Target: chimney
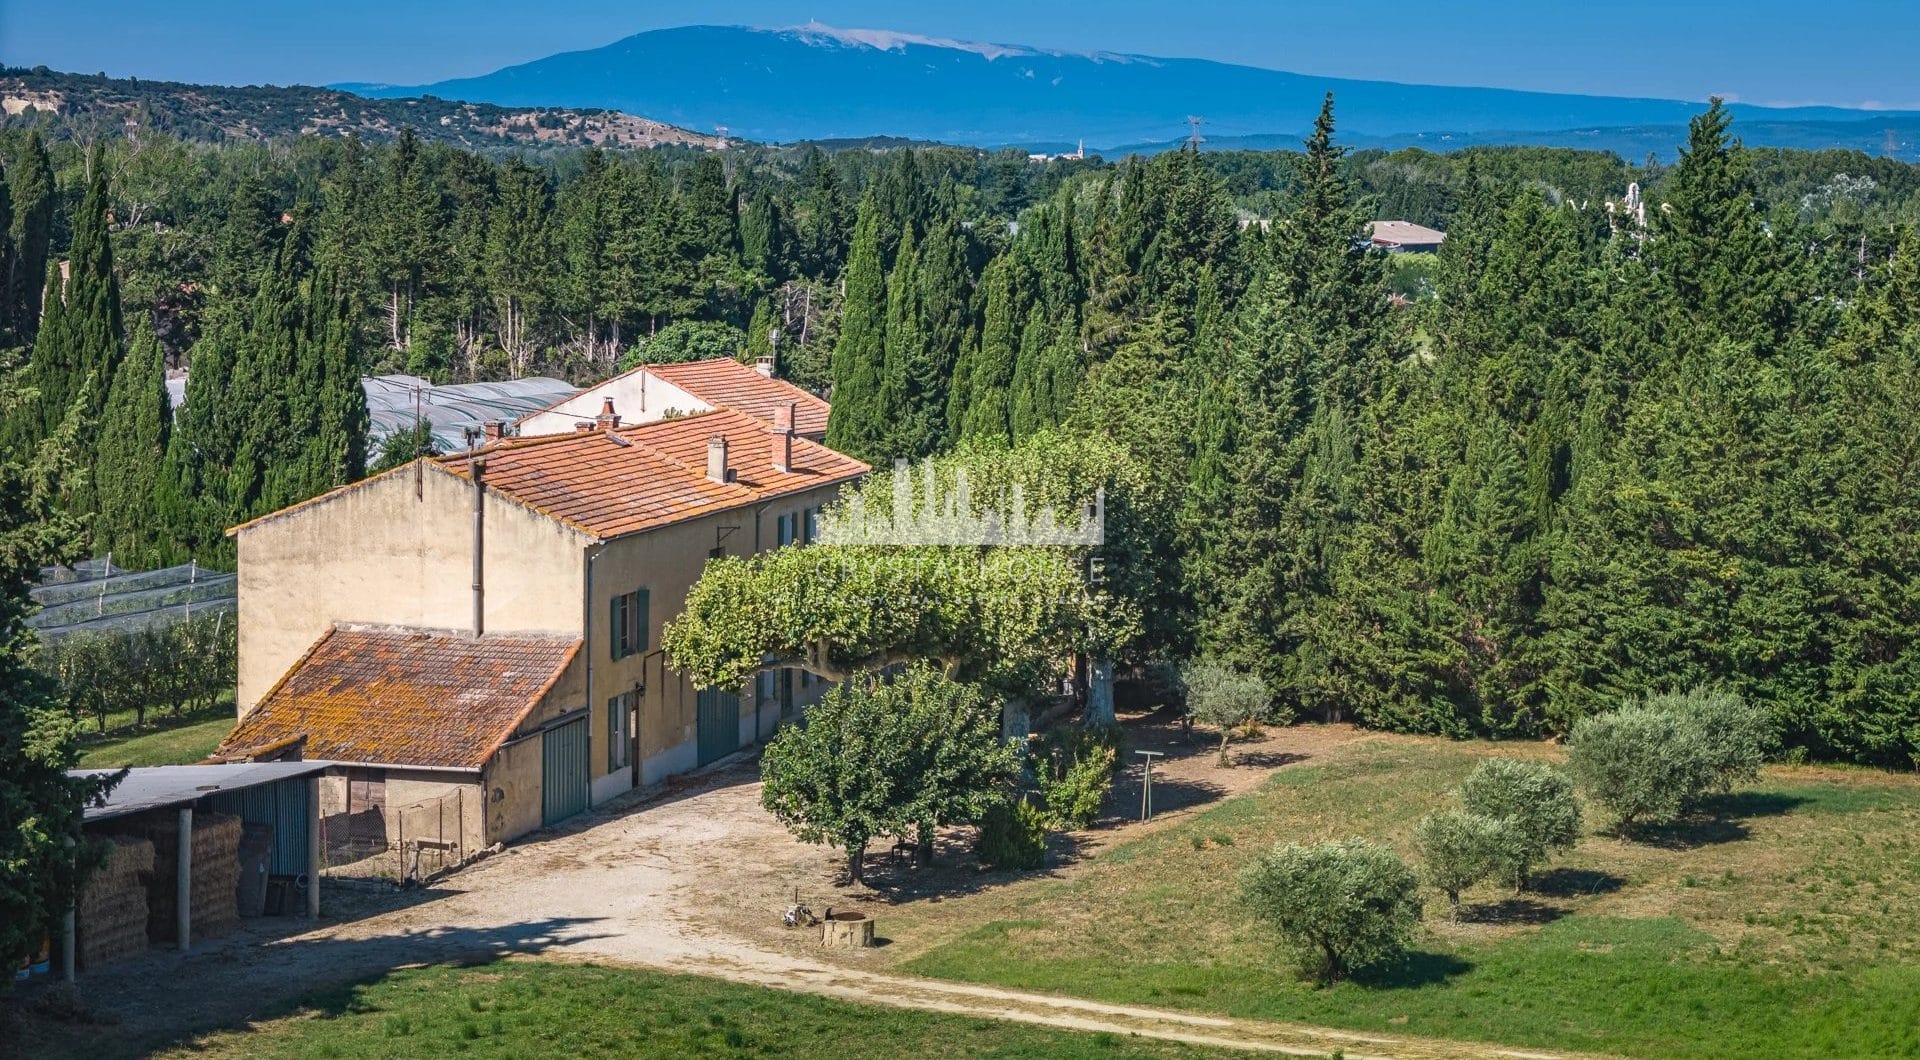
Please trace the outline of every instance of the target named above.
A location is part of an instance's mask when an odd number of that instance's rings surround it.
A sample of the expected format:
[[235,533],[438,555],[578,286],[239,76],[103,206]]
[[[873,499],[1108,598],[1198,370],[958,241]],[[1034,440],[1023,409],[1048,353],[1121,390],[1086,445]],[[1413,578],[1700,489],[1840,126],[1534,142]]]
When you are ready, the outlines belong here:
[[770,355],[756,357],[754,366],[755,370],[764,377],[770,379],[774,376],[775,364],[775,358]]
[[612,397],[606,397],[603,401],[602,408],[595,421],[596,428],[603,430],[614,430],[620,426],[620,416],[615,412],[614,403]]
[[784,401],[775,406],[773,423],[771,429],[772,466],[776,472],[785,473],[791,470],[792,444],[794,433],[795,401]]
[[484,515],[486,462],[484,458],[474,458],[469,463],[473,482],[472,545],[472,575],[473,635],[477,638],[484,636]]
[[489,443],[501,441],[504,437],[505,421],[501,420],[494,420],[483,423],[483,432],[485,441]]
[[574,422],[574,429],[576,433],[591,433],[596,429],[596,425],[594,421],[584,420],[580,420]]
[[708,439],[707,476],[712,482],[725,483],[732,481],[733,474],[728,465],[728,447],[726,437],[722,434],[714,434]]

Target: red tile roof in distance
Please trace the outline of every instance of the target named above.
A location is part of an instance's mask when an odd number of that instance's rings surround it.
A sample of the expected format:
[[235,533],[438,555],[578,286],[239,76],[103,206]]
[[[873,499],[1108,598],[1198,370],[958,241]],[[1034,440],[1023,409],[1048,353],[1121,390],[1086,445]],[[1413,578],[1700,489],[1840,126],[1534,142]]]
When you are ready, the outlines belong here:
[[768,423],[772,422],[775,408],[783,401],[795,402],[795,430],[801,435],[824,436],[831,407],[829,403],[788,382],[763,376],[756,368],[731,359],[723,358],[705,361],[645,366],[651,374],[711,404],[740,411]]
[[484,765],[531,713],[576,657],[581,641],[523,636],[473,636],[416,630],[335,628],[326,633],[228,736],[217,753],[224,757],[239,757],[304,738],[303,758],[411,766],[477,769]]
[[[773,468],[771,425],[739,411],[721,410],[622,428],[504,440],[481,449],[488,489],[594,537],[610,538],[648,530],[814,488],[855,479],[870,470],[866,464],[803,438],[793,439],[790,470],[780,473]],[[707,477],[708,441],[715,435],[725,436],[735,481],[722,483]],[[468,453],[437,458],[453,474],[470,478]]]

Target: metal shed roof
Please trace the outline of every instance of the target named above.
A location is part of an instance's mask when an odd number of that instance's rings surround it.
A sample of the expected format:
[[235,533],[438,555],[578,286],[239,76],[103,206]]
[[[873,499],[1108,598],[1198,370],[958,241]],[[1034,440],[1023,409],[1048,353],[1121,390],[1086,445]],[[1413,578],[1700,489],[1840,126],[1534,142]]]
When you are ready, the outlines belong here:
[[[87,806],[82,819],[89,823],[152,810],[190,805],[200,799],[223,792],[231,792],[324,772],[335,764],[326,760],[146,767],[134,768],[110,793],[104,806]],[[117,770],[72,770],[70,776],[112,775]]]

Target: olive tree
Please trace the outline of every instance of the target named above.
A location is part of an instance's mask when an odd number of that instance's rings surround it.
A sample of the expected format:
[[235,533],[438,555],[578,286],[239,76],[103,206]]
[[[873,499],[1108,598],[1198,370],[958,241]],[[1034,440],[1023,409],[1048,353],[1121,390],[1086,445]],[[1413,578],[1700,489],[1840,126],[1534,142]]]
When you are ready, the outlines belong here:
[[1426,816],[1417,824],[1413,837],[1416,850],[1424,860],[1428,883],[1447,896],[1454,919],[1458,919],[1462,893],[1508,867],[1516,830],[1511,818],[1494,818],[1463,810],[1443,810]]
[[1277,845],[1257,858],[1241,876],[1242,897],[1256,916],[1276,930],[1285,946],[1293,951],[1303,974],[1323,982],[1336,981],[1358,970],[1388,963],[1404,955],[1419,926],[1421,907],[1416,876],[1393,850],[1357,838],[1308,846],[1292,843]]
[[917,840],[924,856],[930,854],[933,829],[939,825],[977,821],[1010,790],[1020,771],[1016,753],[999,735],[997,706],[976,687],[951,681],[931,666],[919,665],[887,679],[875,674],[859,674],[808,712],[804,725],[784,728],[769,744],[762,758],[762,805],[804,842],[837,845],[846,853],[849,883],[862,882],[864,849],[873,837],[890,835]]
[[1607,808],[1620,835],[1627,836],[1635,825],[1671,821],[1696,806],[1708,791],[1728,791],[1739,782],[1756,779],[1761,762],[1778,741],[1777,725],[1766,712],[1731,694],[1696,688],[1693,692],[1656,696],[1579,720],[1568,735],[1569,766],[1590,795]]
[[1219,763],[1223,768],[1231,765],[1228,749],[1234,732],[1257,722],[1267,715],[1272,701],[1271,693],[1257,675],[1237,671],[1217,659],[1203,658],[1189,663],[1181,672],[1188,716],[1193,720],[1216,728],[1220,736]]
[[1581,812],[1572,780],[1563,773],[1544,763],[1489,758],[1478,766],[1459,791],[1466,812],[1509,823],[1504,846],[1504,868],[1517,890],[1525,887],[1533,868],[1575,845],[1580,834]]

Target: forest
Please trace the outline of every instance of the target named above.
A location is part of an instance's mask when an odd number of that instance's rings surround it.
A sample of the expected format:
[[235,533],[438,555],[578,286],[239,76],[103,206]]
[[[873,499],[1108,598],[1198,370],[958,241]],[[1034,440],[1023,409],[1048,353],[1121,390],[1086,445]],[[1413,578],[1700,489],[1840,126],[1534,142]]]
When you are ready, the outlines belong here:
[[[46,121],[0,128],[0,351],[32,398],[9,413],[0,440],[21,458],[62,433],[79,441],[60,504],[125,566],[232,562],[225,527],[360,477],[369,469],[361,374],[402,370],[444,382],[548,373],[582,383],[646,360],[776,353],[784,376],[833,397],[829,444],[867,460],[1098,443],[1137,488],[1127,548],[1144,625],[1120,661],[1139,666],[1216,655],[1257,674],[1297,713],[1419,733],[1548,735],[1620,697],[1701,685],[1726,686],[1775,711],[1794,745],[1815,756],[1910,767],[1920,763],[1915,479],[1920,467],[1920,168],[1855,153],[1746,150],[1717,104],[1698,118],[1677,161],[1541,148],[1346,153],[1338,144],[1332,100],[1303,150],[1030,162],[1023,154],[940,147],[734,147],[479,154],[403,132],[389,143],[311,136],[211,145],[148,130],[87,140]],[[1395,279],[1407,265],[1366,247],[1368,221],[1401,218],[1446,229],[1445,247],[1411,285]],[[169,408],[164,376],[191,364],[184,409]]]

